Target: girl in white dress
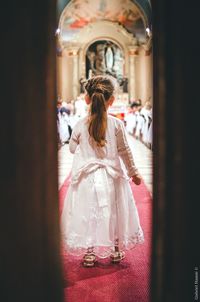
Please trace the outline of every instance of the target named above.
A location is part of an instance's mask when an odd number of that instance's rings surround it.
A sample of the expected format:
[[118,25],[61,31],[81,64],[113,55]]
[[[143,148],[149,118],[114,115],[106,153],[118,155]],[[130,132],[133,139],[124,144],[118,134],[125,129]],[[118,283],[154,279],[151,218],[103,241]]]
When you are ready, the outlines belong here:
[[115,263],[120,262],[124,257],[124,251],[131,248],[144,241],[143,232],[141,227],[137,210],[129,182],[130,178],[138,186],[141,182],[141,178],[135,165],[131,150],[128,144],[124,127],[123,122],[118,119],[107,114],[107,108],[113,104],[116,84],[116,80],[109,76],[96,76],[88,80],[85,86],[86,94],[85,99],[86,103],[90,108],[88,116],[83,118],[78,121],[73,130],[69,145],[70,150],[74,155],[72,170],[71,181],[65,201],[61,218],[61,225],[64,247],[68,253],[78,256],[83,256],[83,262],[84,266],[94,266],[97,257],[102,258],[111,257],[111,261]]

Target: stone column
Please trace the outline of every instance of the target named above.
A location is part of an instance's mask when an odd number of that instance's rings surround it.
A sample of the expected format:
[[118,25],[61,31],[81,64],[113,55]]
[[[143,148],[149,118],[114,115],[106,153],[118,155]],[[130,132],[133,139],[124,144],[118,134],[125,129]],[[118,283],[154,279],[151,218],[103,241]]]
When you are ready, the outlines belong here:
[[62,78],[63,60],[63,47],[60,34],[60,30],[58,29],[56,33],[56,70],[57,88],[57,97],[59,94],[62,98]]
[[61,73],[61,80],[62,96],[64,100],[68,102],[69,101],[76,98],[79,93],[79,81],[78,68],[79,70],[78,63],[78,47],[73,47],[73,48],[65,46],[63,52],[62,51],[61,66],[62,64]]
[[138,47],[134,46],[130,46],[129,49],[129,99],[132,100],[136,98],[136,79],[135,64],[136,58],[138,54]]
[[62,95],[62,76],[63,64],[63,60],[62,53],[57,53],[56,60],[56,70],[57,86],[57,95],[63,96]]
[[144,65],[145,71],[145,75],[144,79],[145,87],[145,95],[144,100],[147,101],[149,100],[152,104],[153,100],[153,74],[152,49],[152,41],[150,38],[144,46],[143,45],[144,51],[144,59],[145,67]]
[[80,90],[79,92],[79,85],[78,68],[78,50],[80,49],[76,48],[73,48],[71,52],[71,54],[73,57],[73,72],[72,79],[73,77],[72,84],[72,89],[73,99],[76,99],[79,94]]
[[[56,82],[55,41],[53,34],[56,27],[56,18],[57,0],[37,0],[28,2],[22,0],[23,10],[16,1],[8,1],[4,3],[4,10],[1,14],[1,24],[14,24],[14,26],[0,26],[1,35],[6,42],[1,44],[1,66],[2,80],[1,99],[5,100],[1,104],[0,133],[1,140],[0,157],[1,161],[0,178],[1,206],[0,217],[1,225],[0,230],[1,246],[0,251],[1,283],[0,300],[6,302],[14,301],[27,302],[63,302],[63,266],[61,254],[58,188],[57,143],[56,110],[55,102],[56,98]],[[8,104],[6,100],[9,100],[9,117],[4,113],[8,111]],[[36,14],[38,18],[36,27],[35,20]]]

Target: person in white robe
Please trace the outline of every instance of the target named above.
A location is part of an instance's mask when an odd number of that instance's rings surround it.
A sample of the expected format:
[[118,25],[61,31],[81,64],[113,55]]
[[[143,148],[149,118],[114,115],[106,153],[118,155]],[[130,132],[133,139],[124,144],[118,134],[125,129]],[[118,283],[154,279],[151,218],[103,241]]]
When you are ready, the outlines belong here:
[[132,102],[125,117],[126,127],[127,132],[130,134],[134,135],[135,133],[137,122],[138,108],[138,104],[136,102]]
[[148,117],[149,117],[150,124],[147,135],[147,144],[150,149],[154,148],[153,147],[153,118],[152,107],[149,111]]
[[150,124],[149,119],[149,114],[151,107],[151,105],[149,101],[146,101],[144,106],[142,108],[140,112],[141,115],[143,116],[144,120],[141,131],[142,137],[142,142],[145,144],[147,144],[147,137]]
[[144,124],[145,120],[144,122],[144,118],[143,115],[140,114],[140,110],[139,110],[135,113],[136,115],[136,127],[135,134],[135,138],[141,140],[142,136],[142,131]]
[[70,128],[69,130],[70,122],[70,117],[69,119],[70,112],[64,107],[62,107],[58,116],[58,123],[60,139],[61,145],[63,145],[69,141],[70,137]]

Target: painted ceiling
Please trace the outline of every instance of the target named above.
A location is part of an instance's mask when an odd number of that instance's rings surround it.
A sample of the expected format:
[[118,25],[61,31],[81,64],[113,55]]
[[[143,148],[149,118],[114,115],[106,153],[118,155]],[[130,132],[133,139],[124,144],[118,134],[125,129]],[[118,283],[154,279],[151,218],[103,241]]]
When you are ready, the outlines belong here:
[[73,39],[81,29],[91,23],[102,20],[107,20],[118,23],[124,27],[129,32],[141,40],[145,36],[145,32],[144,19],[141,13],[141,11],[136,4],[129,0],[72,0],[66,7],[63,12],[62,22],[61,27],[61,32],[62,36],[65,41],[69,41]]
[[[131,0],[131,2],[135,3],[143,13],[144,17],[146,21],[147,26],[150,26],[151,24],[151,14],[152,16],[151,1],[149,0]],[[59,0],[57,1],[58,19],[59,19],[62,12],[67,4],[68,4],[73,0]],[[83,0],[82,0],[82,2],[87,2]],[[97,0],[93,0],[95,1]]]

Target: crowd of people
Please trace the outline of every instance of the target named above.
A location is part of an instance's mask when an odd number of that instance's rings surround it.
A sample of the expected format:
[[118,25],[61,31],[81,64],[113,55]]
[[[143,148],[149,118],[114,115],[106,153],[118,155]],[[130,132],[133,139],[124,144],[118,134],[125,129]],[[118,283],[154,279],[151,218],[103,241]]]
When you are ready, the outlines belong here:
[[70,139],[73,128],[77,122],[80,118],[86,115],[87,111],[87,107],[84,100],[82,96],[79,96],[76,101],[72,100],[73,101],[67,102],[63,101],[61,97],[59,95],[57,102],[57,131],[58,143],[59,147],[63,146],[64,144],[68,144]]
[[128,133],[132,135],[143,143],[149,148],[152,149],[152,140],[153,132],[152,134],[153,126],[152,107],[150,101],[146,101],[144,105],[142,105],[142,103],[140,99],[139,100],[133,101],[128,108],[128,111],[125,117],[126,127]]
[[[124,120],[127,132],[132,135],[143,143],[149,148],[152,149],[152,107],[150,101],[146,101],[144,105],[142,105],[142,101],[139,99],[131,102],[127,109],[127,111],[124,117]],[[88,106],[86,104],[84,98],[84,94],[77,97],[76,101],[66,102],[59,96],[57,102],[57,124],[58,144],[60,147],[69,142],[73,128],[79,119],[85,116],[87,113]]]

